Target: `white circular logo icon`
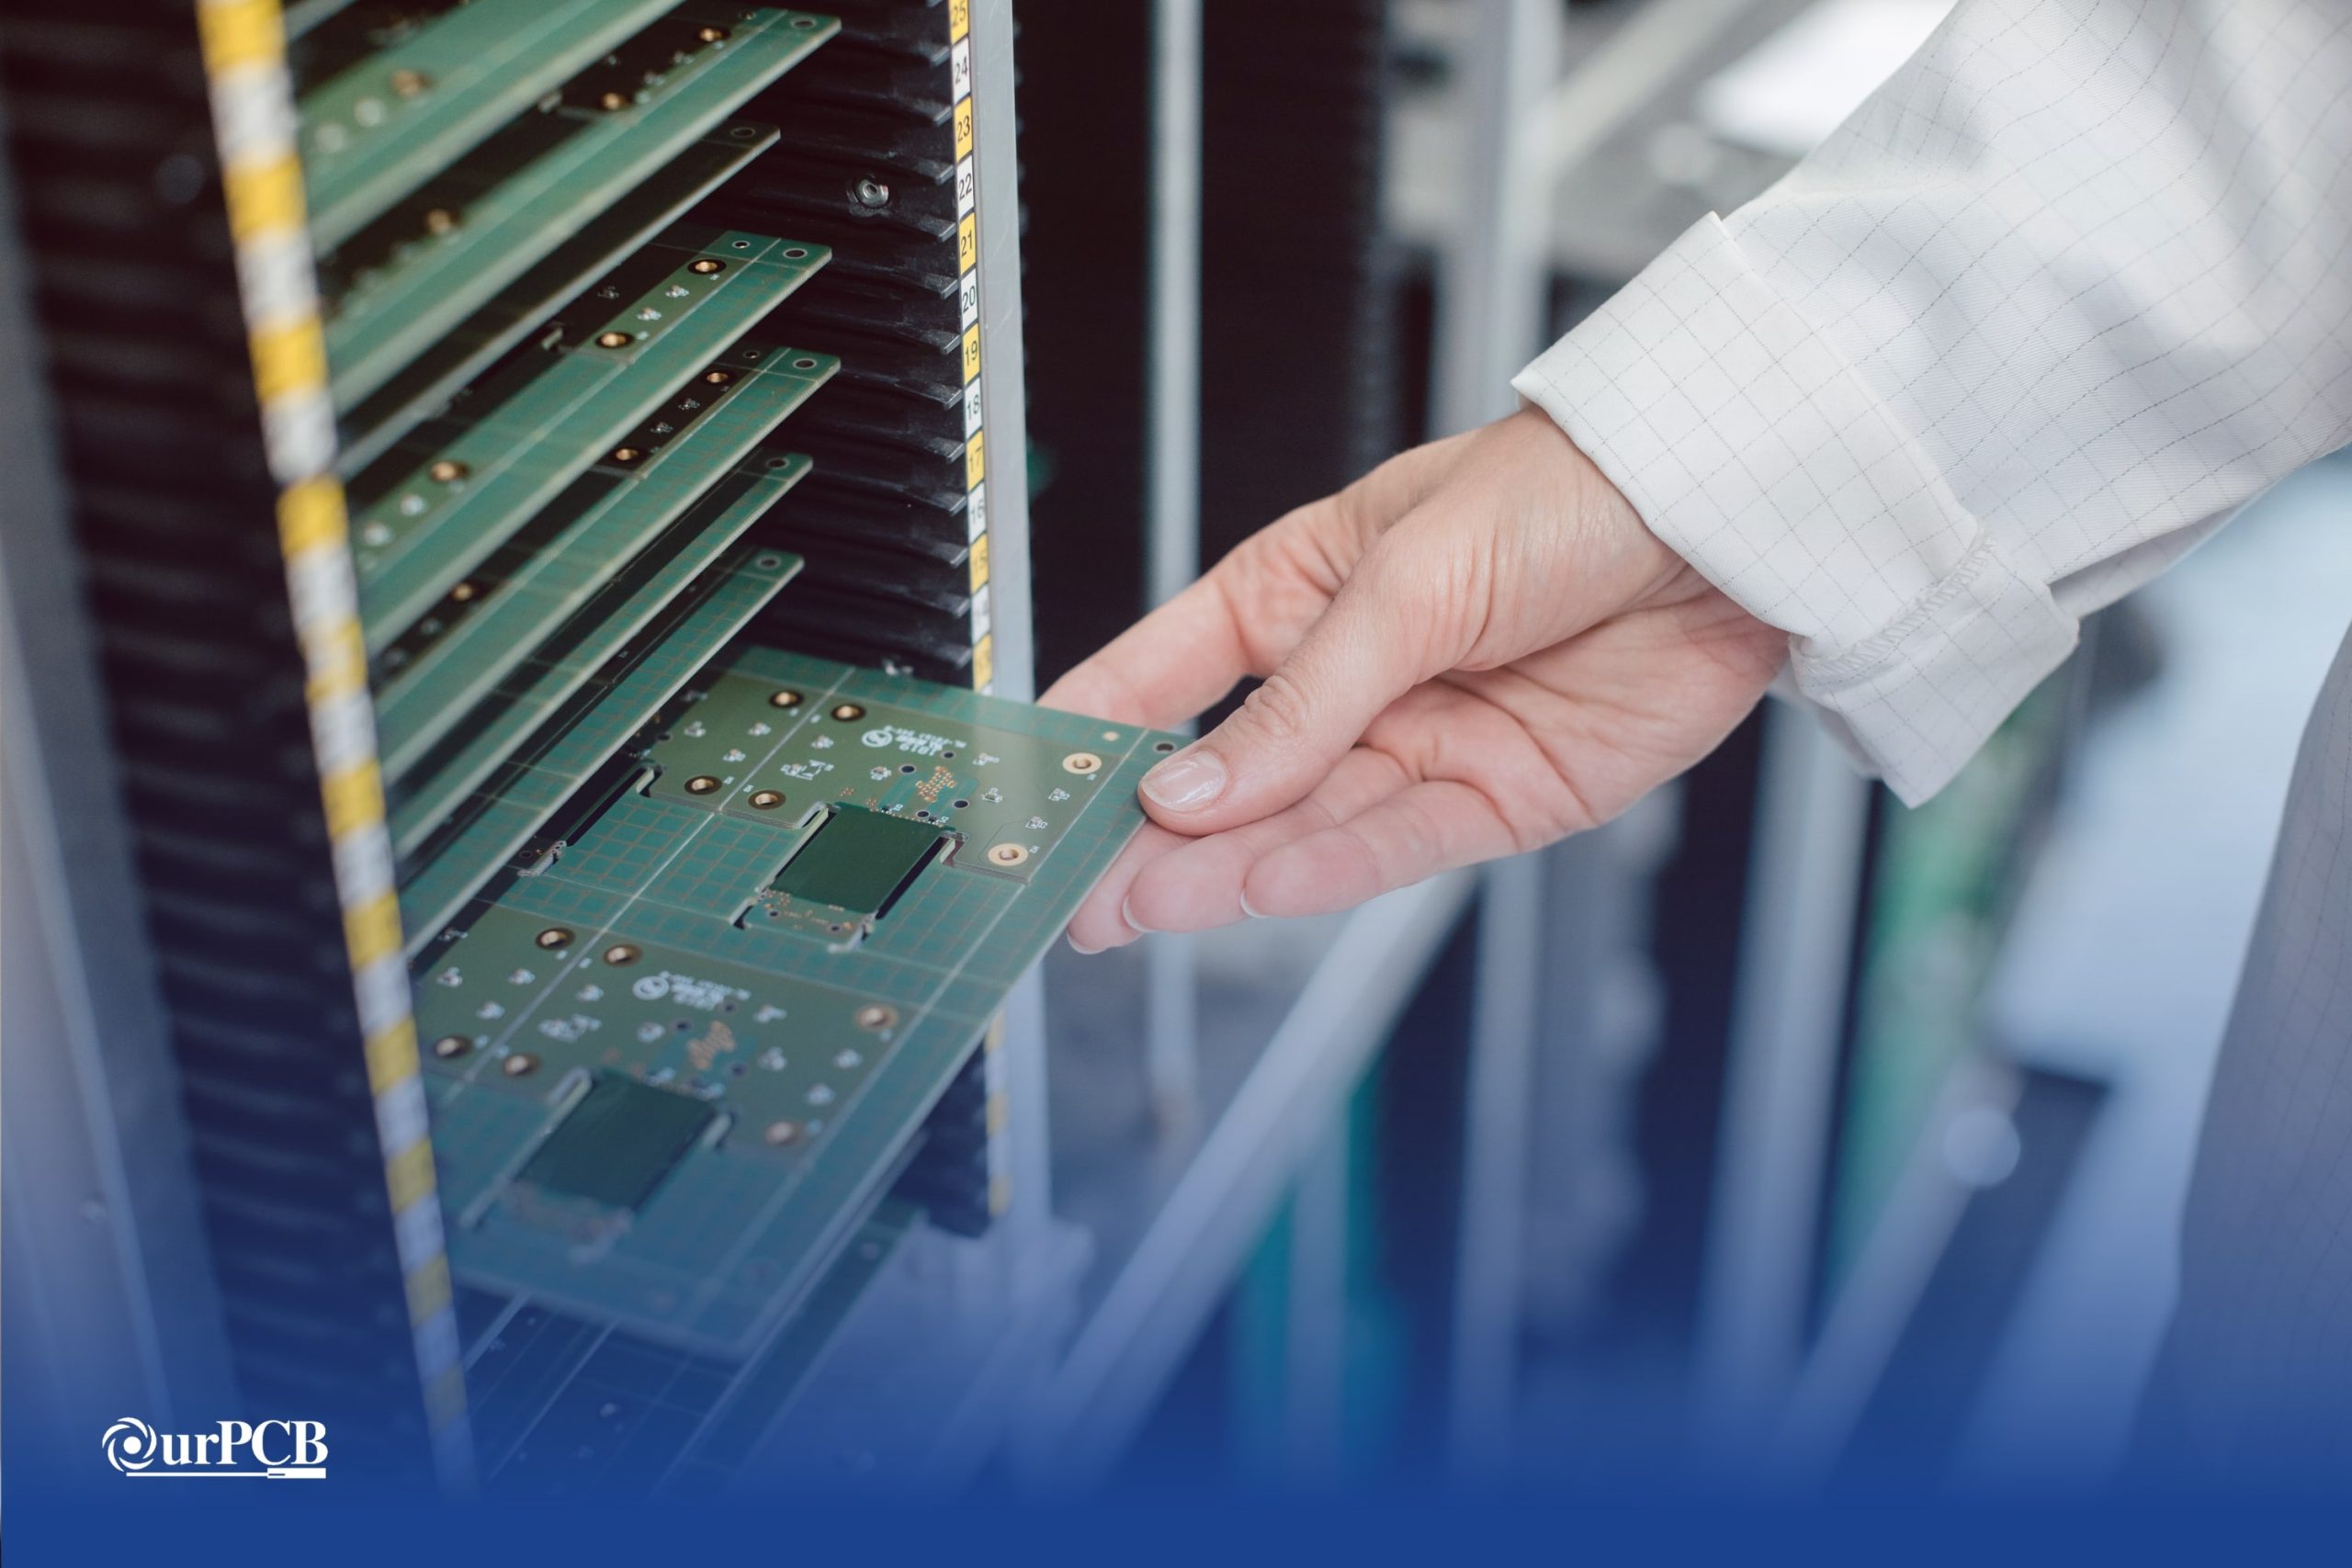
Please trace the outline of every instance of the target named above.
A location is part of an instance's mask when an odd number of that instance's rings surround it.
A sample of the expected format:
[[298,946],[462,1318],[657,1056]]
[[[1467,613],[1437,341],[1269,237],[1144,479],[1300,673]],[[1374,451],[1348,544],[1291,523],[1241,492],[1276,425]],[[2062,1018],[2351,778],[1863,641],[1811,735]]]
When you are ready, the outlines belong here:
[[862,739],[866,747],[879,749],[888,748],[892,742],[893,733],[890,728],[884,727],[870,729],[864,733]]
[[665,973],[642,976],[633,983],[631,989],[634,995],[641,999],[656,1000],[667,996],[671,988],[670,976]]
[[146,1469],[154,1461],[159,1450],[159,1439],[153,1429],[139,1418],[125,1417],[117,1421],[103,1435],[102,1445],[107,1460],[119,1472],[127,1473]]

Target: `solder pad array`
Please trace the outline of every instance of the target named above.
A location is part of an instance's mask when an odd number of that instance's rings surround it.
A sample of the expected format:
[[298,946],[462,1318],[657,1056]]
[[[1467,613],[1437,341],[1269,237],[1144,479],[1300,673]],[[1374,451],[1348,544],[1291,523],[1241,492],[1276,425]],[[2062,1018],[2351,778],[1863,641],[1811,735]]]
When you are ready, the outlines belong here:
[[[1178,739],[763,649],[747,649],[665,712],[642,739],[643,773],[571,840],[469,908],[416,963],[416,998],[453,1258],[461,1277],[565,1303],[674,1342],[741,1349],[767,1329],[878,1194],[936,1097],[1017,981],[1142,821],[1136,784]],[[568,1116],[616,1076],[709,1106],[713,1114],[641,1203],[626,1206],[518,1179]],[[795,876],[796,857],[860,812],[893,820],[896,844],[853,826],[865,852],[886,852],[904,886],[868,898],[854,878]],[[805,889],[888,906],[883,912],[811,902]]]

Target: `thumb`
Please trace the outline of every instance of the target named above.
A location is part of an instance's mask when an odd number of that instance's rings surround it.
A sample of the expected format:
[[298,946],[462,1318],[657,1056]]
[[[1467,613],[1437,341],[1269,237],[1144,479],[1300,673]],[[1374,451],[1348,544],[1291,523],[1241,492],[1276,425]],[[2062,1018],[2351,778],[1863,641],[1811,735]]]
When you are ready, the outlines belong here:
[[1453,662],[1432,645],[1433,629],[1456,617],[1432,615],[1429,600],[1445,574],[1408,570],[1391,535],[1366,553],[1331,602],[1289,655],[1223,725],[1152,769],[1139,785],[1148,814],[1165,827],[1191,835],[1226,830],[1289,807],[1306,795],[1357,742],[1374,719],[1401,694]]

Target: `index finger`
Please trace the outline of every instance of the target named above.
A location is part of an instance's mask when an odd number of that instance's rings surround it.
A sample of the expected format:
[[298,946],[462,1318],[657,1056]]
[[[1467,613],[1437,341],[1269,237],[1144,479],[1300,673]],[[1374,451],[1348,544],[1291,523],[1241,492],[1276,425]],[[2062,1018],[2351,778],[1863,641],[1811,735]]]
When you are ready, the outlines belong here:
[[1039,697],[1040,705],[1139,727],[1168,728],[1186,722],[1218,700],[1250,671],[1250,651],[1218,571],[1213,571],[1183,590],[1067,673]]

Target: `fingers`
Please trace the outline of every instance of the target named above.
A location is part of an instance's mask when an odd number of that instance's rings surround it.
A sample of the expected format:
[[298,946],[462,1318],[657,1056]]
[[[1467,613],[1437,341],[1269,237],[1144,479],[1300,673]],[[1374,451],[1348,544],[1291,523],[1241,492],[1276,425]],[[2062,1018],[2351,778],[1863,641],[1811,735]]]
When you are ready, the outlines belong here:
[[1246,540],[1204,576],[1063,677],[1039,699],[1045,705],[1160,728],[1187,721],[1223,697],[1243,676],[1269,674],[1323,614],[1367,547],[1425,498],[1458,459],[1469,437],[1460,435],[1399,454],[1340,492],[1296,509]]
[[1241,892],[1250,912],[1268,917],[1305,916],[1345,908],[1443,871],[1510,854],[1523,847],[1487,795],[1465,783],[1439,780],[1413,784],[1383,799],[1342,823],[1302,837],[1272,852],[1250,869]]
[[1142,727],[1165,728],[1184,723],[1220,698],[1251,670],[1252,655],[1229,594],[1235,587],[1229,575],[1210,574],[1186,588],[1057,681],[1038,700],[1044,705]]
[[1083,953],[1092,953],[1133,942],[1138,934],[1121,913],[1131,885],[1144,869],[1171,852],[1193,842],[1187,839],[1147,822],[1083,901],[1066,930],[1071,947]]
[[1138,868],[1123,895],[1125,924],[1138,931],[1192,931],[1232,923],[1252,913],[1241,897],[1247,876],[1261,858],[1283,845],[1343,821],[1408,784],[1409,776],[1394,758],[1374,750],[1352,750],[1305,800],[1283,811],[1225,833],[1193,840],[1170,834],[1175,847]]
[[1141,783],[1146,809],[1161,824],[1192,835],[1223,831],[1299,802],[1353,748],[1374,718],[1412,686],[1451,666],[1457,654],[1448,630],[1463,623],[1455,580],[1442,558],[1452,541],[1437,540],[1437,550],[1390,535],[1365,553],[1323,614],[1238,712],[1206,737],[1158,765]]

